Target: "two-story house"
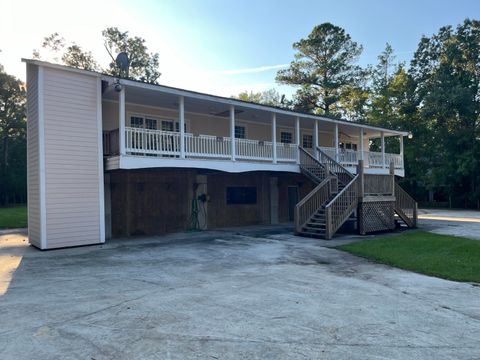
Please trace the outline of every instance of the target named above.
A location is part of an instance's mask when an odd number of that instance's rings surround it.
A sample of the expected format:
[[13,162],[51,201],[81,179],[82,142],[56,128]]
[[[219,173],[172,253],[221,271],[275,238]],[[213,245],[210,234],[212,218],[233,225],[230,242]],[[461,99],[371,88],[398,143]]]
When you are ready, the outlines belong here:
[[[381,128],[160,85],[154,85],[34,60],[24,60],[27,68],[28,140],[28,194],[29,242],[41,249],[103,243],[106,238],[167,232],[295,221],[297,234],[329,238],[353,215],[361,233],[394,228],[394,211],[410,226],[416,225],[415,203],[394,182],[394,176],[404,176],[403,139],[409,133]],[[386,137],[398,137],[398,153],[385,153]],[[380,152],[369,151],[372,139],[380,139]]]

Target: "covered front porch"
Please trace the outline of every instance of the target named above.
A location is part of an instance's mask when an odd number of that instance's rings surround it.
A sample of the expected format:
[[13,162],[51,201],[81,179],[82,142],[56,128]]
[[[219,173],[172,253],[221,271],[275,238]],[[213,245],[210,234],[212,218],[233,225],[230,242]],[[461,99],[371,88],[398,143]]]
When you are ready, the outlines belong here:
[[[299,146],[316,156],[318,148],[355,173],[358,160],[364,160],[365,173],[388,173],[390,165],[393,161],[396,175],[404,176],[403,151],[403,137],[407,133],[388,130],[271,107],[156,85],[152,85],[123,80],[113,84],[110,78],[110,83],[104,85],[103,104],[104,154],[107,158],[107,169],[124,168],[167,167],[201,167],[234,172],[254,170],[291,171],[298,172]],[[395,153],[386,152],[385,139],[395,137]],[[375,142],[378,151],[371,151]]]

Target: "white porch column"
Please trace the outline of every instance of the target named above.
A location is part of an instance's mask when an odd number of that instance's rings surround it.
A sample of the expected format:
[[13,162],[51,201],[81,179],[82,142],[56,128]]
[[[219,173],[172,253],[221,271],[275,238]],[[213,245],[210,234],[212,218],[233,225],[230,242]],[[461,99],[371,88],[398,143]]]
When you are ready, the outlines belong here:
[[338,163],[339,159],[339,137],[338,124],[335,124],[334,137],[335,155],[335,159]]
[[236,156],[235,151],[236,148],[235,143],[235,109],[233,105],[231,105],[230,108],[230,117],[229,115],[230,123],[230,129],[231,149],[231,160],[234,161],[236,160]]
[[319,158],[318,149],[317,149],[319,145],[318,134],[318,120],[314,120],[314,134],[313,138],[314,142],[314,157],[318,160]]
[[403,135],[401,135],[399,136],[400,144],[400,155],[402,163],[402,169],[404,166],[404,150]]
[[277,163],[277,148],[276,143],[277,145],[276,138],[276,113],[272,113],[272,149],[273,159],[273,163]]
[[381,133],[381,149],[382,163],[382,167],[384,168],[386,167],[385,160],[385,138],[383,130]]
[[364,143],[363,132],[363,128],[360,127],[359,132],[359,149],[357,149],[359,155],[358,159],[360,160],[364,160]]
[[185,127],[184,106],[184,96],[179,96],[179,117],[180,137],[180,158],[184,159],[185,157]]
[[301,163],[300,162],[300,152],[298,148],[300,145],[300,118],[297,116],[295,120],[295,142],[297,146],[297,150],[296,148],[297,154],[297,164]]
[[121,90],[119,93],[119,149],[120,155],[125,155],[125,134],[125,87],[123,84]]

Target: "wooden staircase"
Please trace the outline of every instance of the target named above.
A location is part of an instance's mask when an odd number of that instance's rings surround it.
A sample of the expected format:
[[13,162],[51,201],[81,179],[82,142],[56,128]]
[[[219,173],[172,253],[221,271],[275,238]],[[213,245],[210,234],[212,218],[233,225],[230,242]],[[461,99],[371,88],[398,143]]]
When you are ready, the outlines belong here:
[[395,182],[395,202],[394,211],[405,224],[410,228],[415,228],[417,225],[418,211],[417,206],[417,202],[404,190]]
[[317,149],[319,160],[300,147],[300,166],[302,173],[314,181],[318,186],[296,205],[296,232],[298,235],[321,238],[330,239],[333,235],[348,218],[356,207],[357,201],[357,178],[337,162],[329,157],[319,149]]
[[[330,239],[347,220],[358,207],[360,198],[363,198],[365,188],[363,171],[355,176],[340,164],[326,154],[320,149],[316,149],[318,159],[299,146],[301,172],[312,180],[317,186],[304,198],[296,205],[295,214],[295,233],[298,235],[326,239]],[[385,184],[389,187],[391,195],[390,199],[395,199],[394,210],[408,227],[416,227],[417,217],[417,204],[398,184],[394,183],[394,176],[392,172],[391,175],[383,175],[387,177],[374,186],[379,194],[384,194]],[[377,181],[380,179],[371,179]]]

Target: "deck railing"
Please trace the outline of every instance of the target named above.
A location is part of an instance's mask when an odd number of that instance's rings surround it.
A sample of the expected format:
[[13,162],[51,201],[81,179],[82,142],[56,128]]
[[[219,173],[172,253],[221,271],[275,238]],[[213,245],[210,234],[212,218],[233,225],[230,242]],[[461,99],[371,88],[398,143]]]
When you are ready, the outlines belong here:
[[417,213],[417,203],[402,187],[395,183],[395,210],[400,217],[406,222],[408,226],[412,227],[416,227],[417,223],[418,214]]
[[302,172],[309,177],[316,183],[322,182],[327,176],[327,172],[325,166],[311,155],[311,154],[304,150],[303,148],[299,147],[299,165]]
[[393,196],[393,182],[392,175],[374,174],[364,174],[364,195],[366,196],[373,195],[378,196],[382,195],[383,196],[387,195],[389,196]]
[[325,179],[318,185],[306,196],[296,205],[295,210],[295,230],[299,234],[303,227],[310,219],[328,200],[332,194],[332,188],[336,185],[331,183],[337,180],[332,176],[330,176]]
[[[125,153],[131,155],[180,157],[180,133],[178,132],[126,127],[124,136],[125,142]],[[403,169],[403,155],[386,153],[375,152],[347,150],[339,149],[338,155],[333,147],[319,147],[324,155],[346,167],[354,167],[362,157],[366,168],[387,168],[392,161],[396,169]],[[207,135],[194,135],[190,133],[185,133],[185,156],[193,158],[208,158],[227,159],[231,158],[231,138],[227,137]],[[274,161],[273,142],[249,139],[235,139],[235,149],[236,157],[240,160],[265,161]],[[298,145],[287,143],[276,143],[277,162],[295,163],[299,154]],[[111,156],[119,154],[119,138],[118,129],[103,132],[104,155]]]
[[185,134],[185,149],[186,155],[192,157],[215,158],[224,158],[228,159],[231,155],[231,143],[230,138],[205,135],[194,136],[191,134]]
[[336,195],[325,207],[326,231],[325,238],[329,240],[351,214],[358,204],[358,180],[360,175],[356,175],[345,187],[345,188]]
[[326,148],[317,148],[318,156],[320,163],[327,165],[331,173],[338,177],[340,182],[345,185],[353,179],[353,174],[342,166],[342,165],[329,155],[328,153],[323,150]]

